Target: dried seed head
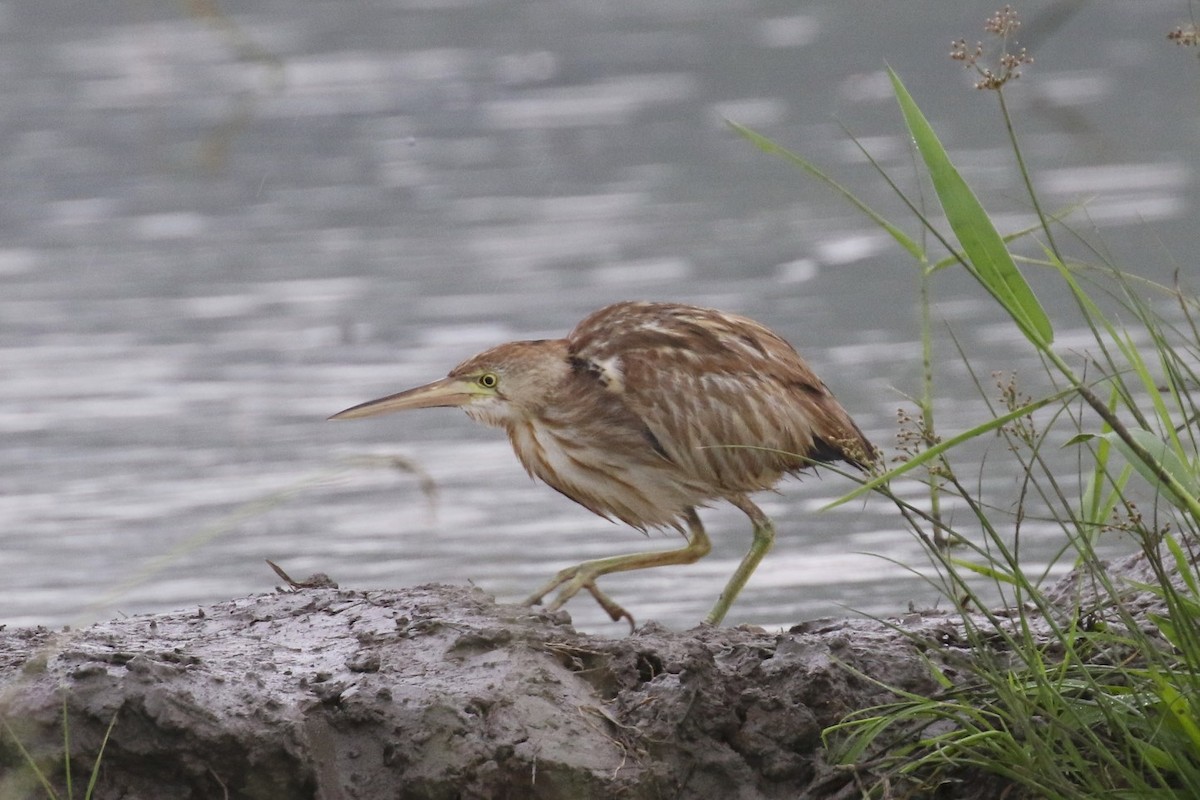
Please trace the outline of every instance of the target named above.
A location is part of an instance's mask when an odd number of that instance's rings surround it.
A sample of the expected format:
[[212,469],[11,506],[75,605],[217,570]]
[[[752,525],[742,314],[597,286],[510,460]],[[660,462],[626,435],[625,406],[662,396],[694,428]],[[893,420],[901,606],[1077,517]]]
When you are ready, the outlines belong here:
[[1011,6],[1007,5],[993,14],[985,23],[984,28],[987,32],[1002,38],[1007,37],[1019,29],[1021,24],[1017,14]]
[[1172,41],[1181,46],[1195,46],[1200,45],[1200,28],[1193,24],[1183,27],[1179,27],[1168,33],[1167,37],[1169,41]]
[[1015,10],[1007,5],[988,18],[984,25],[985,32],[1000,40],[996,67],[980,66],[984,53],[983,43],[978,41],[972,49],[963,38],[952,42],[950,57],[962,63],[965,68],[973,68],[980,77],[974,86],[981,90],[997,90],[1009,81],[1020,77],[1020,67],[1034,63],[1026,48],[1016,49],[1016,41],[1010,43],[1009,39],[1020,27],[1021,23]]

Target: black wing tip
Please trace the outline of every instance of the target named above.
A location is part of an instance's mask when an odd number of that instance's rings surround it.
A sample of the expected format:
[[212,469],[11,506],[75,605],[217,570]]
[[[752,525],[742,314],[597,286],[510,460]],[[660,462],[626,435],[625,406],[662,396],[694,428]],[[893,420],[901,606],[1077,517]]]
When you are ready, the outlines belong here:
[[814,439],[813,448],[807,455],[811,461],[830,464],[840,461],[844,461],[861,470],[868,471],[882,458],[882,451],[864,438],[840,442],[826,440],[818,437]]

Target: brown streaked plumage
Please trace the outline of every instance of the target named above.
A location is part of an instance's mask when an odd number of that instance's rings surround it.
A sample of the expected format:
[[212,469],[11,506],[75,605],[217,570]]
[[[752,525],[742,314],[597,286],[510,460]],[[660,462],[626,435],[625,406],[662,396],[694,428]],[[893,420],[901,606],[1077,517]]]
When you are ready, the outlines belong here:
[[346,409],[331,419],[355,418],[411,408],[458,406],[477,421],[505,429],[517,456],[529,474],[597,514],[641,529],[675,527],[688,541],[682,549],[599,558],[563,570],[525,602],[532,605],[559,589],[549,608],[557,609],[583,588],[589,591],[614,620],[633,617],[596,587],[595,579],[607,573],[697,561],[711,549],[695,509],[715,500],[726,500],[749,515],[754,527],[753,544],[705,621],[717,625],[774,540],[773,525],[748,495],[774,487],[782,477],[818,463],[842,460],[864,468],[877,452],[829,390],[787,342],[754,320],[712,309],[669,303],[622,302],[602,308],[583,319],[565,339],[508,342],[481,353],[456,366],[443,380]]

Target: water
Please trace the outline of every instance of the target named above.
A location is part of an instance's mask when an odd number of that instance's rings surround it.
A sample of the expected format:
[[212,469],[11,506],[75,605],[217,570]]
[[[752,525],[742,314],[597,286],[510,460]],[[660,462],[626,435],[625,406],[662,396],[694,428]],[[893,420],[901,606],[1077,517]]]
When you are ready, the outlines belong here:
[[[273,587],[268,557],[298,577],[320,569],[349,587],[468,581],[515,601],[569,562],[676,542],[605,523],[525,477],[500,436],[446,410],[335,425],[324,418],[345,406],[438,377],[464,357],[504,339],[561,335],[588,311],[619,298],[675,299],[737,310],[764,321],[799,346],[872,438],[890,447],[896,408],[919,386],[914,277],[904,255],[837,197],[731,134],[722,116],[753,126],[814,160],[912,231],[911,221],[839,127],[845,124],[908,189],[916,186],[882,64],[897,68],[1001,223],[1011,229],[1030,223],[991,96],[973,92],[946,53],[952,38],[975,37],[990,4],[825,2],[635,3],[488,2],[322,3],[245,2],[229,17],[189,16],[182,5],[46,2],[4,5],[0,18],[3,205],[0,209],[0,428],[6,451],[0,470],[0,623],[51,624],[190,605]],[[1195,55],[1164,42],[1184,11],[1174,3],[1081,9],[1050,33],[1025,19],[1038,62],[1009,94],[1045,203],[1058,209],[1085,197],[1114,257],[1159,278],[1144,252],[1191,252],[1196,148]],[[879,613],[935,600],[935,594],[894,561],[921,566],[920,550],[892,509],[876,500],[815,513],[850,485],[832,475],[786,484],[761,500],[781,538],[729,617],[772,626],[852,608]],[[607,578],[605,588],[641,618],[685,628],[705,613],[750,540],[739,512],[721,506],[705,513],[716,551],[700,564]],[[1016,368],[1036,386],[1037,364],[977,289],[950,271],[938,277],[938,314],[967,346],[977,373]],[[942,430],[961,430],[983,418],[966,370],[946,341],[941,345]],[[407,458],[427,474],[436,497],[413,472],[361,465],[364,456]],[[569,606],[582,626],[616,632],[586,597]],[[1057,545],[1050,529],[1026,545],[1033,564]],[[1013,476],[988,472],[986,486],[1002,494]]]

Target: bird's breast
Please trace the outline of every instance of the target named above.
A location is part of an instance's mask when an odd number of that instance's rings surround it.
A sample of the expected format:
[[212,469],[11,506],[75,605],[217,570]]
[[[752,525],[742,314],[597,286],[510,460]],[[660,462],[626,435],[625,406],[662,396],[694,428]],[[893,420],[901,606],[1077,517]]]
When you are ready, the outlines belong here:
[[681,475],[672,464],[655,451],[651,442],[641,437],[630,437],[612,429],[588,429],[587,425],[564,430],[535,420],[509,426],[509,437],[516,455],[530,474],[598,515],[618,519],[637,528],[674,526],[686,509],[711,498],[702,489]]

